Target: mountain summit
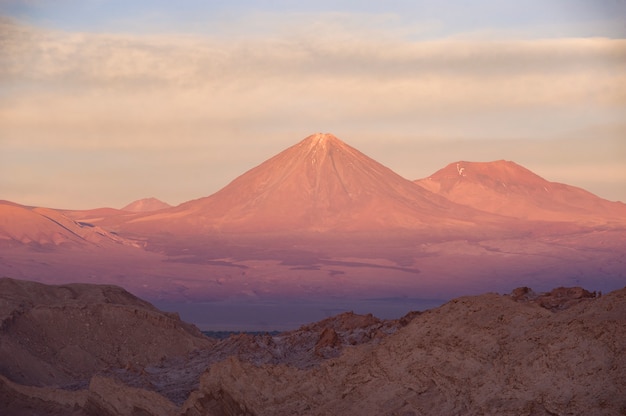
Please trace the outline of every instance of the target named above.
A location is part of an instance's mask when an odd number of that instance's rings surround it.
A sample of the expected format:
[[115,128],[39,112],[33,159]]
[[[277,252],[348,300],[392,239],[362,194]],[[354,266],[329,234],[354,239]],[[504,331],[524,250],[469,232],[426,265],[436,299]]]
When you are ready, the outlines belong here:
[[164,221],[158,228],[189,227],[195,231],[210,230],[257,232],[306,230],[311,231],[341,230],[346,231],[367,231],[385,229],[411,229],[428,227],[435,222],[441,227],[453,225],[472,226],[472,217],[481,214],[469,208],[458,206],[402,177],[330,134],[317,133],[310,136],[245,173],[211,196],[188,202],[170,210],[137,219],[135,223],[155,220]]

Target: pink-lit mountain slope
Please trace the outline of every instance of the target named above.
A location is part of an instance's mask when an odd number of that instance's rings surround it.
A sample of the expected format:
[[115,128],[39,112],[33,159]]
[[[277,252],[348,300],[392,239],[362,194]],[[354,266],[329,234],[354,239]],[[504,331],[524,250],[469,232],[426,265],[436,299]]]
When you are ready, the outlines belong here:
[[245,173],[211,196],[187,202],[177,207],[129,220],[123,227],[134,231],[156,229],[172,232],[199,232],[222,231],[232,232],[329,231],[362,231],[400,229],[422,229],[435,226],[440,229],[473,227],[477,221],[493,221],[490,215],[452,203],[404,178],[330,134],[314,134]]
[[149,197],[151,198],[146,198],[135,201],[127,205],[121,209],[122,211],[137,212],[149,212],[156,211],[169,208],[172,206],[154,197]]
[[427,178],[416,180],[415,183],[454,202],[492,213],[523,219],[535,220],[577,222],[589,224],[626,223],[626,205],[620,202],[607,201],[589,192],[573,186],[547,181],[529,170],[513,162],[501,160],[492,162],[468,162],[462,161],[450,164]]
[[0,245],[5,246],[17,245],[52,246],[66,246],[70,247],[77,246],[119,244],[133,246],[138,244],[133,241],[128,240],[109,232],[98,226],[88,223],[75,220],[54,209],[29,207],[6,201],[0,201]]

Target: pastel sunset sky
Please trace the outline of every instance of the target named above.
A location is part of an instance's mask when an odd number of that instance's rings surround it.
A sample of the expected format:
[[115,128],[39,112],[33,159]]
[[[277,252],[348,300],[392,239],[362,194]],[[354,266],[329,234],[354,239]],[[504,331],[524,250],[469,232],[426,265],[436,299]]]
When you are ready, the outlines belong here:
[[324,1],[0,0],[0,198],[28,205],[83,209],[107,206],[119,208],[136,199],[153,196],[174,205],[214,193],[237,176],[314,132],[329,132],[410,180],[425,177],[453,161],[513,160],[549,180],[577,185],[607,199],[626,201],[626,0]]

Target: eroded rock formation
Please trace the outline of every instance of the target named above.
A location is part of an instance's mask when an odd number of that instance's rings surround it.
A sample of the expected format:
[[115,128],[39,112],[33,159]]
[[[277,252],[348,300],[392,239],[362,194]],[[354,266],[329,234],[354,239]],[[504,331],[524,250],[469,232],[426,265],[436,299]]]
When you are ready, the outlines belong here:
[[[176,314],[161,312],[150,304],[115,286],[79,284],[51,286],[33,282],[2,278],[0,282],[0,372],[2,376],[3,406],[15,407],[16,403],[28,403],[31,396],[33,405],[40,403],[43,409],[66,409],[58,413],[47,413],[38,407],[36,414],[67,414],[67,406],[83,408],[87,396],[79,394],[75,397],[58,401],[57,397],[72,396],[69,392],[89,390],[90,403],[101,403],[103,399],[95,400],[96,394],[105,383],[93,379],[97,374],[117,368],[142,373],[146,367],[157,365],[163,360],[186,356],[199,349],[206,348],[215,343],[202,335],[197,328],[180,320]],[[104,392],[103,397],[111,398],[110,394]],[[16,402],[9,401],[14,395]]]
[[573,290],[568,309],[545,307],[541,303],[517,302],[511,297],[492,294],[456,299],[441,307],[419,315],[405,327],[376,344],[371,343],[344,349],[343,354],[310,369],[300,369],[285,365],[255,365],[233,357],[214,365],[202,376],[201,385],[183,407],[182,413],[187,416],[207,414],[234,415],[290,415],[301,414],[324,415],[424,415],[474,414],[503,415],[625,414],[626,398],[621,394],[626,386],[626,289],[600,298],[577,296],[580,290]]
[[83,285],[50,286],[4,279],[0,281],[0,351],[0,413],[15,415],[188,415],[427,415],[470,414],[505,415],[626,414],[626,320],[626,288],[600,297],[581,288],[559,288],[541,295],[528,288],[519,288],[510,295],[491,294],[458,298],[438,308],[388,322],[371,316],[346,313],[278,335],[236,335],[222,341],[207,340],[193,327],[116,287]]

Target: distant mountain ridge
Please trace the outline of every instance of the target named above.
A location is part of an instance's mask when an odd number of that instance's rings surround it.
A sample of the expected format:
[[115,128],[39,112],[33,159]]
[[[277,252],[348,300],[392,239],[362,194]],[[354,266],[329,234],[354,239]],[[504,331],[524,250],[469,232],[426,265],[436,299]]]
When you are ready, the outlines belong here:
[[154,197],[150,197],[134,201],[120,209],[123,211],[138,212],[149,212],[170,208],[172,206]]
[[[60,211],[59,215],[117,232],[138,235],[160,232],[177,235],[229,232],[257,233],[303,231],[313,232],[434,229],[445,230],[470,230],[476,227],[507,227],[520,225],[504,224],[506,217],[512,220],[564,222],[594,225],[626,222],[626,204],[605,200],[577,187],[548,181],[514,162],[501,160],[492,162],[454,162],[426,178],[413,181],[404,178],[330,134],[318,133],[306,138],[242,174],[216,193],[174,207],[155,198],[146,198],[135,201],[118,210],[107,208],[79,211]],[[36,221],[31,221],[28,227],[33,228]]]
[[114,244],[119,244],[128,246],[141,247],[140,243],[119,236],[97,225],[91,223],[73,219],[61,211],[49,208],[29,207],[6,201],[0,201],[0,244],[11,245],[20,244],[42,246],[100,246]]

